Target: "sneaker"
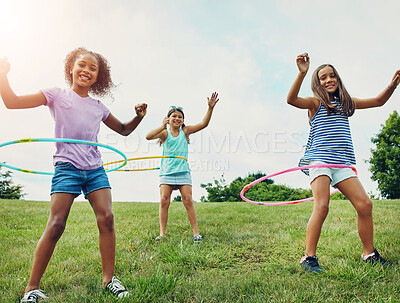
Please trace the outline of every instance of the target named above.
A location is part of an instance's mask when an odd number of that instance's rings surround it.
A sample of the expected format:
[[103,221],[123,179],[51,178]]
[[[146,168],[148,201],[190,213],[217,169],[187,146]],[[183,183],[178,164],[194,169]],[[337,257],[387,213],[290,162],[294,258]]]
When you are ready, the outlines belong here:
[[385,267],[391,267],[392,265],[391,263],[380,256],[379,252],[375,249],[373,255],[371,255],[366,259],[364,261],[363,255],[361,255],[362,258],[365,263],[368,263],[374,266],[378,264],[380,264]]
[[105,290],[113,295],[118,298],[124,298],[130,296],[129,292],[128,292],[119,280],[114,276],[113,276],[111,281],[106,285]]
[[197,235],[193,237],[193,240],[196,244],[198,242],[202,242],[203,241],[203,237],[201,235]]
[[318,258],[315,256],[308,256],[307,258],[303,257],[300,262],[303,266],[305,270],[311,273],[314,273],[319,274],[323,272],[323,269],[319,266],[318,262]]
[[164,237],[165,236],[157,236],[155,239],[156,242],[160,242]]
[[43,299],[48,299],[48,297],[44,295],[43,290],[38,289],[34,289],[27,292],[26,292],[20,302],[23,303],[35,303],[39,302],[39,297]]

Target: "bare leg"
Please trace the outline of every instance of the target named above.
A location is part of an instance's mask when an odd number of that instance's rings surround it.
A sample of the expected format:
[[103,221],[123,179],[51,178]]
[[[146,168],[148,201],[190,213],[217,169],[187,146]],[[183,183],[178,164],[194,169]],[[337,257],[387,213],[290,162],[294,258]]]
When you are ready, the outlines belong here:
[[51,197],[51,206],[50,215],[44,232],[37,245],[34,255],[29,282],[25,290],[27,292],[30,290],[39,288],[40,281],[46,269],[55,247],[58,241],[62,235],[65,229],[67,219],[74,199],[74,195],[66,193],[54,193]]
[[311,184],[312,191],[314,196],[314,206],[313,211],[308,223],[306,233],[306,256],[312,256],[316,255],[317,246],[320,236],[322,226],[327,216],[329,209],[330,184],[331,180],[328,176],[323,175],[314,179],[314,180]]
[[196,212],[192,198],[192,186],[190,185],[183,185],[179,187],[182,197],[182,201],[187,211],[189,221],[191,225],[193,232],[193,236],[199,235],[198,227],[197,222],[197,216]]
[[101,258],[103,278],[103,289],[107,283],[110,282],[114,275],[115,265],[115,248],[116,244],[114,224],[114,216],[112,210],[111,190],[108,188],[104,188],[92,192],[87,196],[96,216],[99,233],[99,246]]
[[373,229],[372,202],[369,198],[357,177],[353,177],[345,180],[337,184],[338,189],[348,198],[355,208],[357,212],[358,218],[358,231],[363,247],[363,254],[366,255],[370,254],[374,251],[373,238]]
[[165,184],[161,184],[160,189],[160,205],[159,212],[160,232],[160,236],[164,236],[166,235],[166,231],[168,218],[168,211],[170,204],[171,195],[173,190],[173,186]]

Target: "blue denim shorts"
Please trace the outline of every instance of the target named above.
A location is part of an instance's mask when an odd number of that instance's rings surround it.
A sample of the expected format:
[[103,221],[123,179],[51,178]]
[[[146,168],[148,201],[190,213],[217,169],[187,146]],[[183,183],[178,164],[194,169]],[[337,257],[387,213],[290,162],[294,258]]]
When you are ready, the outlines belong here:
[[[342,168],[326,167],[322,167],[320,168],[310,168],[309,171],[309,179],[311,184],[314,180],[314,179],[322,175],[324,175],[328,176],[331,180],[331,186],[335,187],[338,183],[344,180],[352,177],[356,177],[356,173],[350,168]],[[311,160],[310,165],[322,164],[326,164],[326,163],[319,161],[312,161]]]
[[103,167],[91,170],[80,170],[72,164],[68,162],[57,162],[55,165],[55,170],[54,175],[52,179],[51,191],[50,196],[54,193],[67,193],[74,194],[76,198],[83,192],[86,199],[88,194],[96,190],[104,188],[111,188],[108,178]]
[[178,173],[166,175],[164,175],[160,177],[160,185],[164,184],[174,186],[173,190],[177,190],[181,185],[192,185],[192,181],[190,172],[185,172],[181,173]]

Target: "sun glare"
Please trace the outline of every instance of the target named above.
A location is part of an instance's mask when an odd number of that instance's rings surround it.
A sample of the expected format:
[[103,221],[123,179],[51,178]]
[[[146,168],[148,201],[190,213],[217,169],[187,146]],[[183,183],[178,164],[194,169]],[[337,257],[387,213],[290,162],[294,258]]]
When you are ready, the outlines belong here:
[[29,33],[32,29],[28,26],[29,20],[33,19],[32,10],[32,2],[25,0],[0,0],[0,31],[2,40],[8,42],[13,41],[22,35]]
[[2,26],[2,30],[4,30],[3,26],[7,26],[8,23],[13,19],[17,17],[15,14],[18,1],[2,0],[0,0],[0,23]]

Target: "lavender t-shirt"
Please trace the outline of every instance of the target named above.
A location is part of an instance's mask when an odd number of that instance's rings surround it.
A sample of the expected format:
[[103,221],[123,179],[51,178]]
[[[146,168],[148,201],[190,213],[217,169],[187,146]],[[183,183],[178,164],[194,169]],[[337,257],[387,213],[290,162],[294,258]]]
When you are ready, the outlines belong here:
[[[82,98],[71,89],[51,88],[42,90],[47,101],[46,106],[48,106],[55,122],[55,138],[77,139],[97,142],[97,137],[100,127],[100,122],[105,120],[109,116],[110,112],[101,102],[90,97]],[[53,157],[53,163],[60,162],[69,162],[79,169],[88,171],[102,166],[101,154],[96,146],[84,144],[66,143],[56,142],[56,152]]]

